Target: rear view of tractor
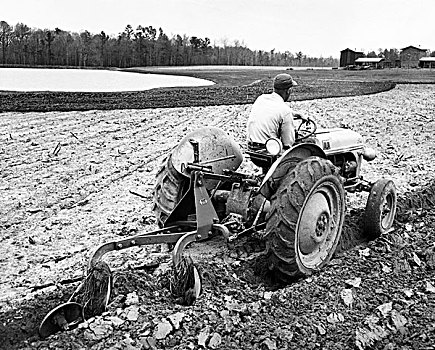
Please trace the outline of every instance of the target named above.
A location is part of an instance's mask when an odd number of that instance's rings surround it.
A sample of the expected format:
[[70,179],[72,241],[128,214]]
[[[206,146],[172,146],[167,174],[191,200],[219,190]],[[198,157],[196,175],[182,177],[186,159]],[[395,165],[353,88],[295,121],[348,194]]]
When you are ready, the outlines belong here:
[[[87,278],[66,304],[53,310],[45,319],[40,330],[41,336],[46,336],[86,318],[86,313],[93,314],[104,311],[109,302],[112,285],[109,266],[102,260],[103,255],[113,251],[145,245],[168,243],[173,249],[173,265],[171,283],[171,293],[185,304],[192,304],[201,292],[201,278],[193,261],[183,255],[184,248],[190,243],[204,241],[216,235],[222,235],[227,242],[255,232],[265,242],[267,267],[283,279],[310,274],[320,269],[330,261],[339,242],[345,217],[345,192],[369,192],[366,208],[364,231],[369,238],[375,238],[390,229],[393,223],[396,209],[396,191],[392,180],[382,179],[372,183],[364,180],[360,173],[363,160],[370,161],[376,157],[374,151],[364,145],[361,135],[349,129],[333,129],[317,130],[314,121],[298,128],[296,145],[283,153],[279,140],[272,139],[267,142],[265,149],[246,152],[251,161],[263,169],[262,174],[241,172],[239,168],[243,161],[243,156],[239,146],[230,136],[220,129],[211,127],[196,130],[185,136],[166,158],[156,177],[153,208],[159,228],[154,231],[106,243],[97,248],[89,260]],[[105,276],[103,281],[88,276]]]
[[[180,222],[195,222],[199,235],[198,239],[203,239],[214,233],[217,228],[226,235],[228,239],[233,239],[242,234],[258,231],[266,243],[266,252],[269,268],[286,277],[308,275],[324,266],[331,259],[339,242],[345,214],[345,192],[370,191],[365,217],[365,233],[373,239],[392,227],[396,208],[396,192],[392,180],[381,179],[374,184],[364,181],[360,173],[362,160],[372,161],[375,157],[374,151],[364,145],[361,135],[349,129],[333,129],[317,130],[313,120],[304,129],[299,128],[296,145],[282,154],[277,140],[271,139],[266,146],[267,150],[247,152],[252,161],[268,172],[261,175],[245,174],[237,171],[242,161],[242,155],[238,145],[222,130],[211,128],[197,130],[186,136],[167,158],[158,175],[154,195],[154,210],[160,227],[170,226]],[[198,187],[204,191],[201,196],[195,198],[195,191]]]

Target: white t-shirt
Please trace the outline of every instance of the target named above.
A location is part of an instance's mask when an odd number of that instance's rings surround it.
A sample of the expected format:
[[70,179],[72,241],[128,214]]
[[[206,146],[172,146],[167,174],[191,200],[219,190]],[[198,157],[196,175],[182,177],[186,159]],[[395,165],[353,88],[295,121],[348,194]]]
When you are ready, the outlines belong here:
[[292,146],[295,140],[295,135],[293,119],[293,113],[289,105],[285,103],[282,97],[274,91],[273,93],[260,95],[253,105],[248,119],[247,128],[247,139],[250,141],[264,144],[269,138],[274,137],[281,139],[284,146]]

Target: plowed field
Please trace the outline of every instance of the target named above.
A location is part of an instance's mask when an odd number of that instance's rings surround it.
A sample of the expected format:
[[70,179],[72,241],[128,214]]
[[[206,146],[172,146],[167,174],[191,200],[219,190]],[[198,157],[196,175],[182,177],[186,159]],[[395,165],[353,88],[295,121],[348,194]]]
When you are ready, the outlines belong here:
[[[433,180],[435,168],[435,85],[400,85],[389,91],[370,95],[295,102],[293,108],[310,116],[322,127],[337,127],[345,125],[360,133],[379,154],[373,162],[363,164],[363,174],[369,181],[388,176],[395,181],[400,202],[399,216],[392,232],[371,243],[343,243],[343,249],[326,269],[311,277],[276,289],[258,273],[258,249],[247,242],[231,250],[219,239],[188,249],[201,251],[195,257],[204,279],[204,293],[193,307],[185,307],[175,304],[160,274],[170,257],[158,249],[134,249],[108,256],[108,260],[115,273],[115,297],[107,313],[83,324],[77,329],[42,340],[37,337],[37,327],[47,311],[68,299],[83,273],[90,253],[96,246],[106,241],[156,228],[151,208],[155,173],[164,157],[186,133],[203,126],[216,126],[228,132],[244,149],[245,127],[251,105],[53,112],[0,113],[0,243],[0,348],[110,349],[192,349],[202,347],[224,349],[344,349],[369,347],[383,349],[435,349],[435,249]],[[348,194],[345,236],[359,236],[359,215],[365,204],[366,194]],[[252,171],[253,166],[245,161],[241,170]]]

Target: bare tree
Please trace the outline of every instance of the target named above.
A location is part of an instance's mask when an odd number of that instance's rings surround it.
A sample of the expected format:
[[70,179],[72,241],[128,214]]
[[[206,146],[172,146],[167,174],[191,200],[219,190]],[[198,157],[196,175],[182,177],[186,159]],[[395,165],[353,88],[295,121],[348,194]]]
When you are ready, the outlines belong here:
[[302,60],[304,56],[302,52],[300,50],[297,54],[296,52],[296,57],[298,61],[298,65],[301,66],[302,66]]
[[47,61],[48,65],[51,65],[52,63],[52,54],[51,47],[52,43],[54,40],[54,35],[52,31],[48,30],[45,33],[45,38],[44,38],[47,44]]
[[17,63],[22,64],[28,64],[28,57],[29,53],[28,42],[31,32],[30,28],[26,25],[19,22],[15,27],[12,34],[12,45],[14,46],[13,51],[14,55],[18,61]]
[[0,40],[2,51],[2,64],[7,63],[7,49],[11,41],[12,35],[12,28],[8,23],[4,21],[0,21]]
[[105,66],[105,61],[106,45],[109,38],[105,33],[103,30],[97,37],[99,39],[100,51],[100,66]]

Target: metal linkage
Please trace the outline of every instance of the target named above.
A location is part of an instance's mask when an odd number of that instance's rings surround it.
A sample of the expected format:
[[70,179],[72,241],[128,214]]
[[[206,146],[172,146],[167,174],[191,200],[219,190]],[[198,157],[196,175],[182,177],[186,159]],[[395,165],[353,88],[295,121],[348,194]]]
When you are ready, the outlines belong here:
[[[129,237],[119,240],[108,242],[101,245],[94,251],[88,263],[88,270],[92,269],[101,258],[107,253],[113,251],[117,251],[133,247],[163,243],[176,243],[187,232],[181,232],[175,233],[172,231],[180,231],[181,226],[171,226],[166,228],[165,228]],[[197,231],[189,231],[193,233]]]

